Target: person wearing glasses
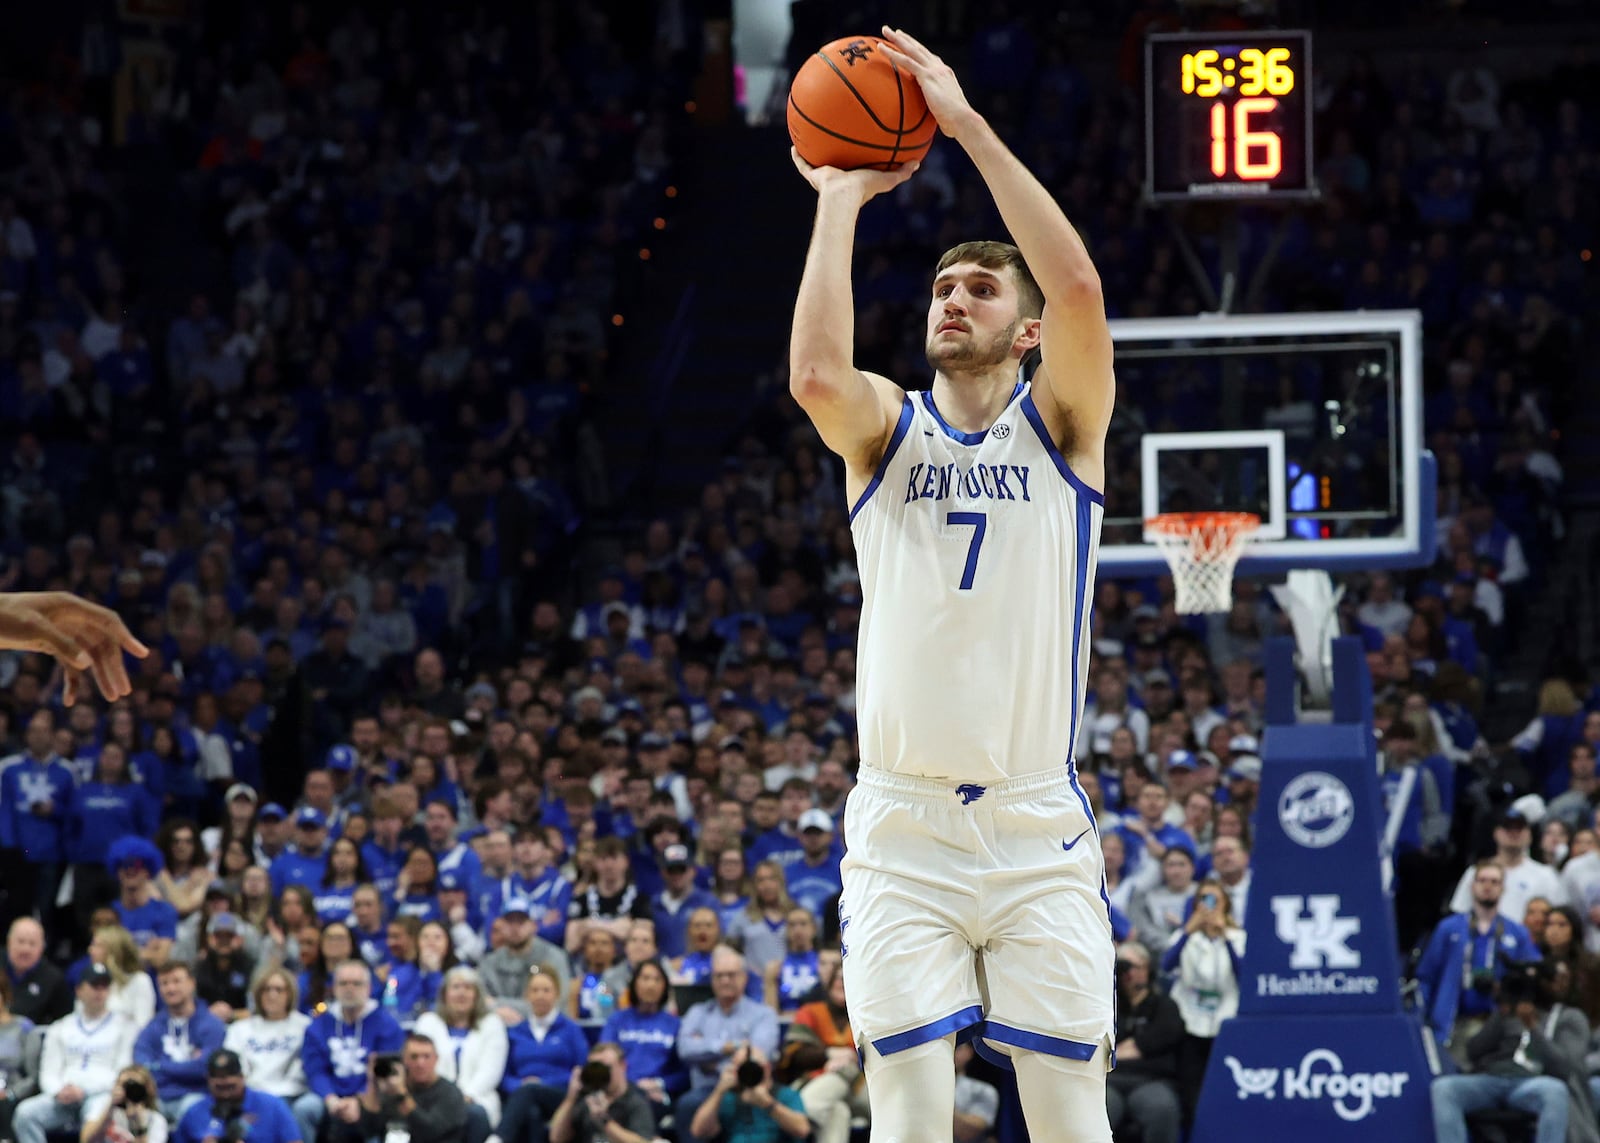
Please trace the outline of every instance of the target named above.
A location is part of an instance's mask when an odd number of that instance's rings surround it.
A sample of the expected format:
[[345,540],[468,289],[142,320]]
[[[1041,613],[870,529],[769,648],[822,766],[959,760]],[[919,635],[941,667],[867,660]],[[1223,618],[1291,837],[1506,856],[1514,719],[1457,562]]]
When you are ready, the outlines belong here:
[[251,1087],[277,1097],[291,1104],[308,1090],[302,1052],[310,1017],[298,1010],[297,985],[292,975],[280,966],[269,970],[258,979],[252,990],[254,1013],[230,1024],[222,1046],[236,1053],[245,1063],[246,1079]]
[[712,998],[692,1006],[681,1020],[678,1043],[679,1060],[690,1070],[691,1086],[675,1103],[674,1122],[681,1125],[692,1125],[697,1109],[715,1092],[722,1073],[738,1052],[754,1047],[762,1059],[773,1059],[777,1053],[779,1029],[775,1011],[746,995],[748,972],[744,958],[731,948],[719,947],[712,953]]
[[78,1132],[83,1122],[99,1120],[107,1108],[121,1070],[132,1064],[137,1029],[126,1017],[109,1009],[111,973],[104,965],[90,963],[77,987],[78,1009],[52,1024],[45,1035],[39,1074],[39,1092],[17,1106],[12,1124],[18,1143],[45,1143],[47,1132]]

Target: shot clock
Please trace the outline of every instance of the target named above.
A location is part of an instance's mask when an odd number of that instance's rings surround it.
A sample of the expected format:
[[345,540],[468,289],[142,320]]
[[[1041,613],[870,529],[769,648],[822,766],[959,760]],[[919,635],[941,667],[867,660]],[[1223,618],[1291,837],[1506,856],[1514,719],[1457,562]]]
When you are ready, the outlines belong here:
[[1177,33],[1150,35],[1146,43],[1146,196],[1153,201],[1291,197],[1311,197],[1317,194],[1312,167],[1311,39],[1308,31]]

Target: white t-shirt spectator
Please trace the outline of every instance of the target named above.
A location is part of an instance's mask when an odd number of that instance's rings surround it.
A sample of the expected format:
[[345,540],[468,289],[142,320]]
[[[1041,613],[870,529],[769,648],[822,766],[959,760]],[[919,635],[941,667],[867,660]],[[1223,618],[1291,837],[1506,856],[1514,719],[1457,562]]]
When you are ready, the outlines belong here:
[[[1556,871],[1540,862],[1527,858],[1514,867],[1505,868],[1504,890],[1499,905],[1499,912],[1520,923],[1525,915],[1527,903],[1537,897],[1543,897],[1553,905],[1568,904],[1568,893]],[[1454,913],[1469,913],[1473,903],[1471,888],[1474,870],[1470,865],[1464,872],[1451,899],[1450,911]]]
[[305,1033],[310,1023],[310,1016],[294,1011],[285,1019],[271,1022],[256,1014],[229,1025],[223,1045],[238,1054],[243,1063],[247,1085],[286,1100],[292,1100],[308,1091],[302,1056]]

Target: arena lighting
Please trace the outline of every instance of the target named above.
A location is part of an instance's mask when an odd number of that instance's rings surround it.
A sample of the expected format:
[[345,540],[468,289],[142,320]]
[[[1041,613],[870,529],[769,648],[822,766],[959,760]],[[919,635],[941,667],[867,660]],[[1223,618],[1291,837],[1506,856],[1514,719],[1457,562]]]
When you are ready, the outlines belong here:
[[638,257],[642,261],[649,261],[651,257],[651,251],[647,248],[640,248]]
[[666,220],[662,217],[656,217],[653,221],[654,230],[655,229],[659,231],[666,229]]
[[619,314],[612,314],[611,323],[614,327],[621,327],[624,323],[623,315]]

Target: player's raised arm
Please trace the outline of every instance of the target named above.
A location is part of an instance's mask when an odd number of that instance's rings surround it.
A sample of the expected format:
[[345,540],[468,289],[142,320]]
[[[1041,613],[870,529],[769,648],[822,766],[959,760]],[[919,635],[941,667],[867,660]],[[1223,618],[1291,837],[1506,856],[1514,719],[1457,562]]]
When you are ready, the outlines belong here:
[[[1053,427],[1059,431],[1069,419],[1079,448],[1092,448],[1097,460],[1113,406],[1112,342],[1106,321],[1099,277],[1083,242],[1054,199],[968,103],[950,66],[908,34],[885,27],[882,34],[891,43],[890,58],[914,74],[942,131],[963,147],[984,179],[1006,225],[1045,297],[1041,336],[1042,368],[1035,374],[1035,392],[1046,391],[1061,418]],[[1040,401],[1047,420],[1052,412]]]
[[818,192],[818,208],[798,296],[790,345],[790,391],[819,431],[824,443],[856,473],[871,474],[892,432],[902,396],[891,381],[858,371],[853,364],[853,300],[851,270],[856,224],[860,209],[872,198],[901,184],[915,169],[914,164],[889,172],[812,167],[794,153],[796,167]]

